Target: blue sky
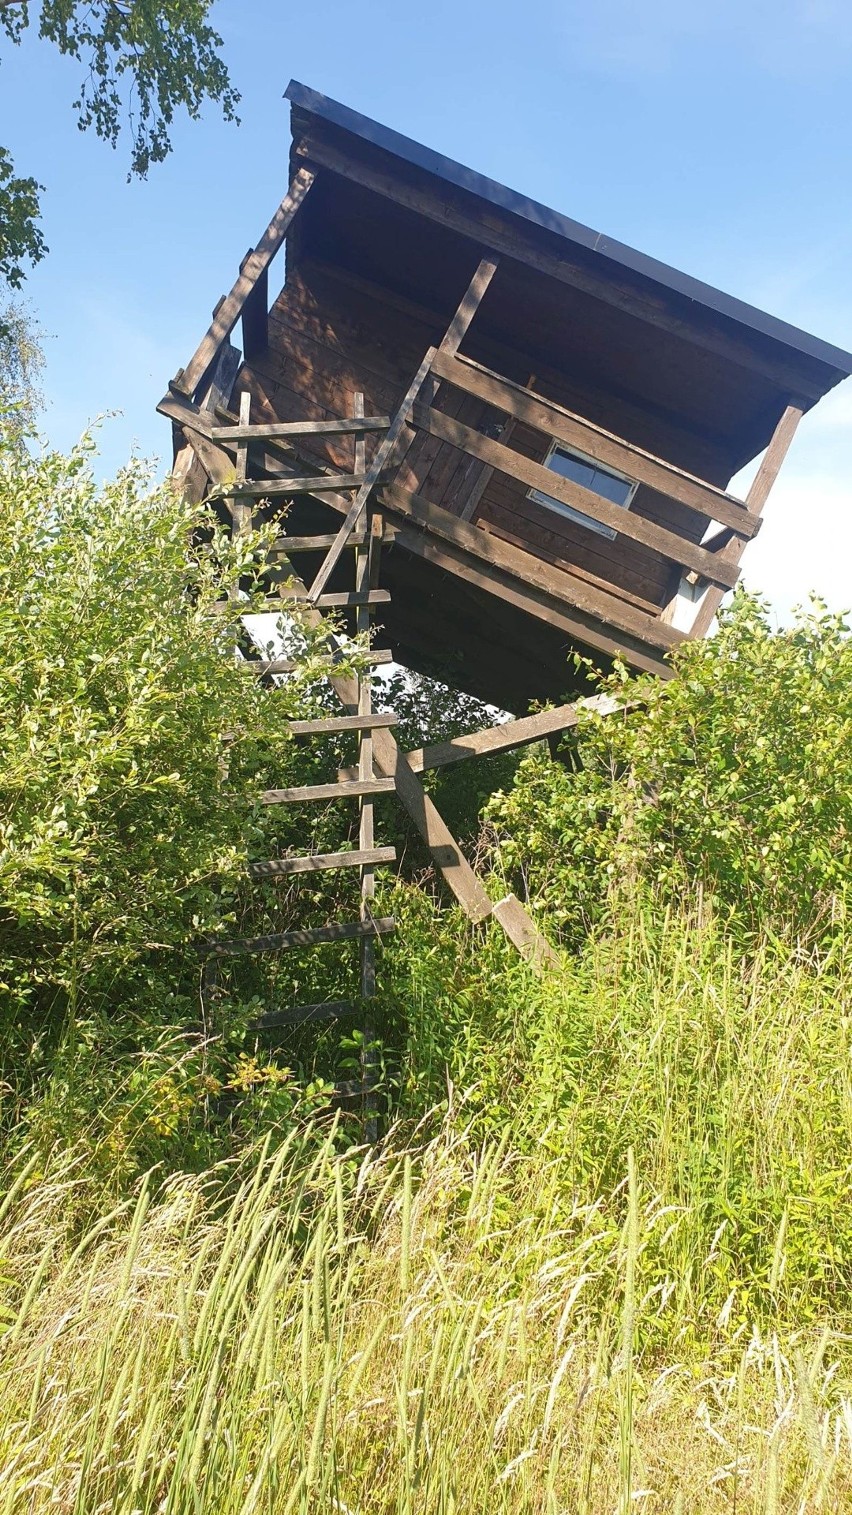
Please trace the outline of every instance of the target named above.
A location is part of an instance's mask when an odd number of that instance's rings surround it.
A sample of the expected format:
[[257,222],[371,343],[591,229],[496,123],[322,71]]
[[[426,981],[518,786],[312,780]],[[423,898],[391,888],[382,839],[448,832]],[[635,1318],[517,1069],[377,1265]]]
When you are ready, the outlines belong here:
[[[48,333],[45,430],[57,445],[67,446],[94,415],[119,410],[101,432],[104,469],[117,468],[134,445],[146,455],[168,455],[169,429],[153,412],[169,378],[189,357],[247,247],[257,240],[285,188],[289,134],[283,91],[292,76],[609,234],[852,350],[852,6],[848,0],[540,0],[518,4],[440,0],[418,7],[316,0],[310,9],[268,0],[219,0],[213,11],[234,81],[243,94],[240,128],[224,126],[210,109],[200,123],[175,125],[173,156],[144,182],[126,183],[127,148],[115,152],[74,128],[70,107],[78,80],[77,67],[35,40],[0,52],[0,140],[12,149],[19,172],[34,172],[45,185],[45,230],[51,254],[28,280],[27,293]],[[838,610],[852,606],[852,385],[851,380],[805,420],[767,511],[766,527],[746,557],[746,581],[767,594],[782,616],[814,588]]]

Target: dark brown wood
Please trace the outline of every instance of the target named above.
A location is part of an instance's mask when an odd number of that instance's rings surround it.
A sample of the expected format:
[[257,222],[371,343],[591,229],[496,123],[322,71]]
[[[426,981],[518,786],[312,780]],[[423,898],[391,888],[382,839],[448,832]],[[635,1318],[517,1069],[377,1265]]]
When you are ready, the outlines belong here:
[[[442,508],[389,484],[383,489],[381,498],[385,508],[407,519],[454,546],[466,555],[507,573],[524,585],[531,599],[536,597],[549,599],[556,606],[577,607],[605,624],[628,631],[659,647],[669,648],[683,641],[683,634],[661,624],[658,619],[576,578],[569,572],[537,561],[531,565],[530,555],[468,523],[459,521]],[[410,537],[401,539],[409,546]]]
[[333,923],[322,927],[299,929],[256,937],[224,940],[220,942],[203,944],[199,950],[203,956],[216,957],[261,954],[348,940],[356,940],[365,935],[386,935],[395,929],[394,917],[372,918],[369,922]]
[[315,172],[302,166],[296,171],[287,194],[254,251],[244,262],[243,267],[230,293],[221,303],[209,329],[186,368],[176,376],[174,383],[186,396],[193,397],[213,363],[223,343],[230,335],[257,280],[267,268],[280,247],[295,216],[314,182]]
[[296,874],[341,869],[349,867],[390,863],[396,859],[395,848],[391,846],[321,854],[312,854],[299,857],[278,859],[248,865],[247,871],[250,877],[275,879]]
[[439,351],[432,370],[445,380],[466,390],[550,437],[595,458],[599,462],[646,484],[682,504],[700,516],[715,519],[750,540],[760,530],[760,521],[750,514],[744,502],[619,438],[551,401],[530,392],[467,358],[458,357],[451,359]]
[[[312,134],[310,142],[296,143],[296,155],[316,167],[325,167],[378,194],[494,250],[611,305],[765,377],[777,384],[789,383],[789,374],[784,364],[737,335],[709,322],[698,326],[661,299],[653,300],[637,291],[626,278],[617,276],[610,270],[597,272],[589,263],[573,259],[563,247],[558,253],[545,250],[537,233],[512,228],[497,212],[483,213],[483,207],[463,209],[456,193],[439,193],[408,182],[400,174],[347,155],[322,134]],[[819,399],[819,393],[805,385],[803,392]]]
[[246,299],[242,311],[242,339],[243,351],[246,362],[251,362],[268,346],[268,268],[263,268]]
[[[799,406],[789,405],[784,411],[766,451],[746,499],[747,508],[758,517],[761,513],[794,437],[804,411]],[[711,587],[705,594],[690,632],[690,637],[697,638],[706,636],[724,596],[718,587]],[[736,538],[719,551],[719,556],[738,563],[743,549],[743,543]]]
[[450,418],[438,411],[414,407],[415,424],[512,478],[557,500],[610,527],[620,534],[657,551],[672,561],[697,569],[712,583],[720,583],[724,589],[733,587],[739,576],[738,567],[724,563],[684,538],[637,515],[633,511],[613,505],[592,491],[559,476],[544,466]]
[[268,1011],[250,1024],[249,1031],[257,1032],[286,1027],[290,1027],[336,1020],[346,1015],[355,1013],[356,1007],[352,1001],[339,1000],[320,1002],[299,1006],[286,1010],[276,1010]]
[[360,796],[364,794],[378,794],[392,792],[395,786],[391,778],[377,778],[367,781],[357,780],[344,783],[329,783],[278,789],[270,789],[259,795],[262,804],[299,803],[340,800]]
[[314,603],[323,590],[364,510],[370,494],[382,471],[388,464],[408,418],[413,404],[428,374],[435,350],[430,348],[423,359],[388,430],[385,434],[373,460],[333,544],[311,585],[310,598]]
[[[334,541],[337,533],[324,533],[313,536],[302,536],[284,537],[277,539],[270,550],[270,555],[280,552],[285,555],[297,554],[320,551],[329,547]],[[354,548],[363,545],[365,540],[365,533],[353,533],[349,545]]]

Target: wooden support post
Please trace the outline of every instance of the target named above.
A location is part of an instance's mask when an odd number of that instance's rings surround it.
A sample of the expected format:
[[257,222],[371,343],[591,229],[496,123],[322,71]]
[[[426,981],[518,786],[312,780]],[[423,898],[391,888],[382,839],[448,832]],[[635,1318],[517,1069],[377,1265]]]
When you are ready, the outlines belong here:
[[[357,527],[369,496],[381,473],[389,464],[394,453],[407,451],[413,439],[413,433],[406,426],[413,407],[427,379],[432,363],[438,351],[451,358],[456,354],[498,266],[495,258],[482,258],[438,348],[429,348],[375,456],[365,479],[340,529],[337,539],[320,568],[311,588],[311,598],[314,602],[327,582],[351,534]],[[435,398],[431,390],[429,404]]]
[[174,377],[173,386],[186,395],[193,397],[240,316],[251,292],[281,246],[292,222],[316,177],[314,172],[302,166],[294,176],[288,192],[256,248],[244,261],[234,286],[218,307],[208,331],[186,368]]
[[249,362],[268,347],[268,307],[269,303],[268,284],[268,267],[261,273],[245,302],[242,313],[242,328],[243,350],[245,361]]
[[[746,506],[752,515],[759,518],[788,451],[803,413],[803,407],[791,404],[786,408],[769,443],[758,471],[746,498]],[[724,590],[717,585],[711,585],[706,592],[689,633],[691,638],[700,638],[706,635],[724,597]],[[743,539],[734,537],[717,555],[731,563],[738,563],[746,544]]]

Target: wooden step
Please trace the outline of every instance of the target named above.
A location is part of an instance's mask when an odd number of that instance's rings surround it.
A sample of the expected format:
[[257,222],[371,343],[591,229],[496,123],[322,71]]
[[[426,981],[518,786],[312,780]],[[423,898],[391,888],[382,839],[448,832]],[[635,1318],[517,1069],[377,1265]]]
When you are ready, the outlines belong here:
[[267,1012],[249,1025],[249,1031],[263,1031],[280,1027],[287,1027],[334,1020],[346,1015],[355,1013],[357,1008],[353,1002],[344,1000],[320,1002],[293,1007],[287,1010],[273,1011]]
[[[334,542],[336,533],[327,533],[314,536],[279,537],[275,540],[270,549],[270,556],[281,553],[287,556],[291,554],[326,550]],[[354,532],[347,545],[356,548],[365,545],[367,538],[365,532]]]
[[[246,659],[239,665],[259,676],[290,673],[295,671],[301,666],[298,662],[288,659],[263,660]],[[371,666],[387,665],[394,661],[392,650],[388,649],[374,649],[366,654],[358,653],[359,661],[364,662]]]
[[374,712],[370,714],[288,721],[288,729],[294,735],[304,736],[393,727],[398,721],[396,714]]
[[375,919],[365,922],[334,923],[322,927],[298,929],[251,938],[225,940],[214,943],[201,944],[199,950],[202,957],[220,957],[259,954],[282,951],[294,948],[312,946],[384,935],[395,930],[395,921],[393,917]]
[[225,498],[258,498],[307,493],[332,493],[343,490],[359,489],[365,483],[366,473],[345,475],[299,476],[261,480],[250,480],[219,485],[216,495]]
[[368,780],[356,780],[279,789],[270,789],[261,794],[260,799],[262,804],[295,803],[332,800],[393,792],[395,788],[394,778],[383,778]]
[[[355,608],[369,605],[390,603],[391,595],[387,589],[374,589],[363,591],[347,591],[323,593],[314,603],[316,608]],[[283,586],[280,595],[281,599],[293,601],[298,604],[306,602],[308,598],[308,592],[305,586]]]
[[306,436],[357,434],[387,430],[390,425],[390,417],[376,415],[357,418],[344,418],[334,420],[262,423],[213,428],[209,434],[213,442],[247,442]]
[[254,878],[274,878],[302,873],[393,862],[396,857],[395,847],[389,846],[368,849],[276,859],[248,865],[248,875]]

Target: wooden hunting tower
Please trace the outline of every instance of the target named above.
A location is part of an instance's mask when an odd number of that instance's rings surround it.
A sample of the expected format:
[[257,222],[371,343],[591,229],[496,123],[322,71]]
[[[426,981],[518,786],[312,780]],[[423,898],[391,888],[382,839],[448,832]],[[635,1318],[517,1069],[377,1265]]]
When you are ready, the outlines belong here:
[[[282,553],[301,552],[299,596],[314,609],[343,608],[363,630],[371,606],[379,603],[387,655],[414,669],[435,673],[521,719],[470,739],[402,756],[388,731],[373,730],[367,758],[414,814],[444,875],[475,920],[496,912],[414,776],[426,766],[563,730],[573,719],[571,706],[530,720],[529,703],[560,700],[575,687],[571,650],[668,677],[670,649],[707,631],[725,591],[735,584],[744,547],[759,530],[763,506],[802,414],[852,370],[852,356],[536,203],[295,82],[290,84],[292,138],[289,190],[259,244],[248,253],[195,356],[173,381],[160,409],[174,422],[178,477],[201,495],[213,484],[232,501],[236,526],[252,499],[289,503]],[[727,492],[732,476],[765,449],[763,461],[745,501]],[[270,303],[268,265],[287,239],[284,287]],[[364,693],[337,681],[350,720],[366,724]],[[380,587],[376,555],[366,563],[376,524],[383,547]],[[345,577],[350,546],[356,550],[356,588]],[[515,914],[509,934],[518,941],[527,929]],[[229,341],[241,319],[242,356]]]

